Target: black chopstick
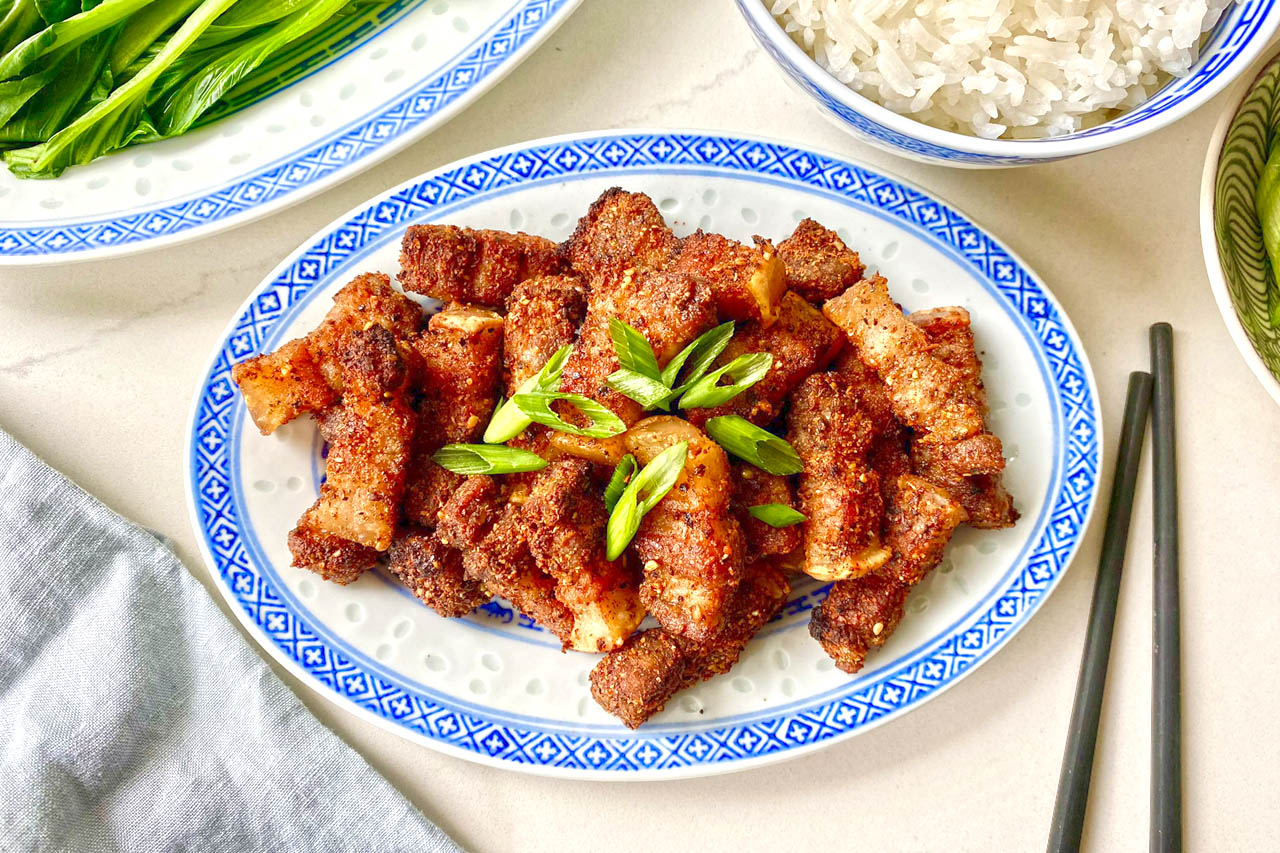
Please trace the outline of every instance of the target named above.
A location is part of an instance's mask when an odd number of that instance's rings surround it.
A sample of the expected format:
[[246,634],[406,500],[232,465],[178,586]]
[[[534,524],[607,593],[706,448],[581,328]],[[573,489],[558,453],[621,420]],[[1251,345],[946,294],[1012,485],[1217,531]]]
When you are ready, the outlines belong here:
[[1097,576],[1091,606],[1088,625],[1048,843],[1049,852],[1078,850],[1082,833],[1119,590],[1142,446],[1151,399],[1152,376],[1145,372],[1132,372],[1130,376],[1124,418]]
[[1150,328],[1153,387],[1152,414],[1154,513],[1152,769],[1151,786],[1150,850],[1155,851],[1176,851],[1181,849],[1181,743],[1180,623],[1177,496],[1172,359],[1172,329],[1168,323],[1157,323]]

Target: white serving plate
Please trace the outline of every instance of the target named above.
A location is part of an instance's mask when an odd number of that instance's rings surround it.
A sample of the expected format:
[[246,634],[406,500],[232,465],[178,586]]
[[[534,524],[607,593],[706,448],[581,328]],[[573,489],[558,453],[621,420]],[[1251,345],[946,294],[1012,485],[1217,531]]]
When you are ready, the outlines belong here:
[[[560,776],[624,779],[674,778],[734,770],[797,755],[887,721],[947,688],[1005,643],[1052,590],[1078,547],[1096,498],[1101,440],[1096,388],[1082,346],[1057,302],[1020,261],[951,207],[904,183],[836,157],[777,142],[712,134],[620,131],[582,134],[528,143],[476,156],[409,182],[340,218],[303,245],[258,287],[233,319],[196,394],[190,421],[188,482],[193,522],[213,577],[252,634],[278,660],[323,695],[379,725],[427,746],[485,763]],[[639,731],[628,731],[593,704],[586,679],[596,656],[561,652],[553,638],[498,603],[460,620],[442,620],[385,575],[373,573],[344,588],[290,565],[285,535],[316,494],[321,469],[317,434],[310,422],[296,422],[264,438],[249,424],[228,373],[232,364],[307,331],[319,321],[336,290],[362,270],[396,273],[399,238],[408,223],[426,221],[524,230],[562,240],[591,200],[612,184],[648,192],[682,235],[699,226],[745,240],[757,232],[780,240],[806,215],[837,228],[908,309],[961,303],[972,312],[992,405],[991,423],[1011,457],[1005,478],[1024,517],[1011,531],[959,531],[942,566],[913,593],[900,629],[855,678],[837,671],[807,631],[809,612],[826,592],[817,582],[799,583],[782,615],[766,627],[731,673],[684,692]]]
[[560,25],[582,0],[402,0],[389,8],[378,27],[362,35],[347,52],[278,92],[216,123],[171,140],[118,151],[50,180],[18,180],[0,166],[0,264],[34,265],[113,257],[193,239],[256,219],[313,195],[386,158],[445,123],[513,69]]

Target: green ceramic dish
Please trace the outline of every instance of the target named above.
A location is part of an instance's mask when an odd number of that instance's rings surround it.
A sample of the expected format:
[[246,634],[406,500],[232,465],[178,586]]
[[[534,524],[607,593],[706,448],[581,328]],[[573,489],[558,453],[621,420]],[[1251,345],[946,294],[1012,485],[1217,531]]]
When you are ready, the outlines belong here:
[[1258,73],[1236,88],[1213,136],[1204,173],[1201,198],[1201,231],[1207,271],[1222,314],[1245,359],[1275,399],[1280,403],[1280,287],[1267,259],[1255,202],[1256,189],[1269,149],[1280,130],[1280,57],[1273,57],[1262,64]]

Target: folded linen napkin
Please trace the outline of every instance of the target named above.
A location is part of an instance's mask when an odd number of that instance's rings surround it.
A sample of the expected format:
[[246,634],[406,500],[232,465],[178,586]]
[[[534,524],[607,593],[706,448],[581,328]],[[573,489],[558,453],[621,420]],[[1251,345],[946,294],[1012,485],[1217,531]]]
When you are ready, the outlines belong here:
[[110,511],[0,431],[0,848],[8,850],[410,850],[420,853],[458,851],[455,845],[300,703],[171,553],[152,535]]

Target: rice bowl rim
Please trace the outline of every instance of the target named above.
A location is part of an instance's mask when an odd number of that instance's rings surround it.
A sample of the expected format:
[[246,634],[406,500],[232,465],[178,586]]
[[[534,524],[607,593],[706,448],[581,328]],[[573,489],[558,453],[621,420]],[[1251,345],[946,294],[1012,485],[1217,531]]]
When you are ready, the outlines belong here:
[[[965,153],[1001,157],[1019,157],[1032,160],[1056,159],[1100,150],[1134,140],[1174,123],[1203,105],[1237,80],[1267,50],[1280,27],[1280,13],[1266,16],[1250,40],[1229,63],[1229,67],[1208,83],[1156,114],[1115,130],[1084,136],[1074,133],[1059,137],[1022,140],[1008,139],[990,139],[938,128],[892,110],[859,93],[838,79],[792,39],[768,9],[769,0],[734,0],[741,13],[756,24],[756,28],[811,82],[840,103],[874,122],[908,137]],[[1203,65],[1203,53],[1192,66],[1192,73]]]

